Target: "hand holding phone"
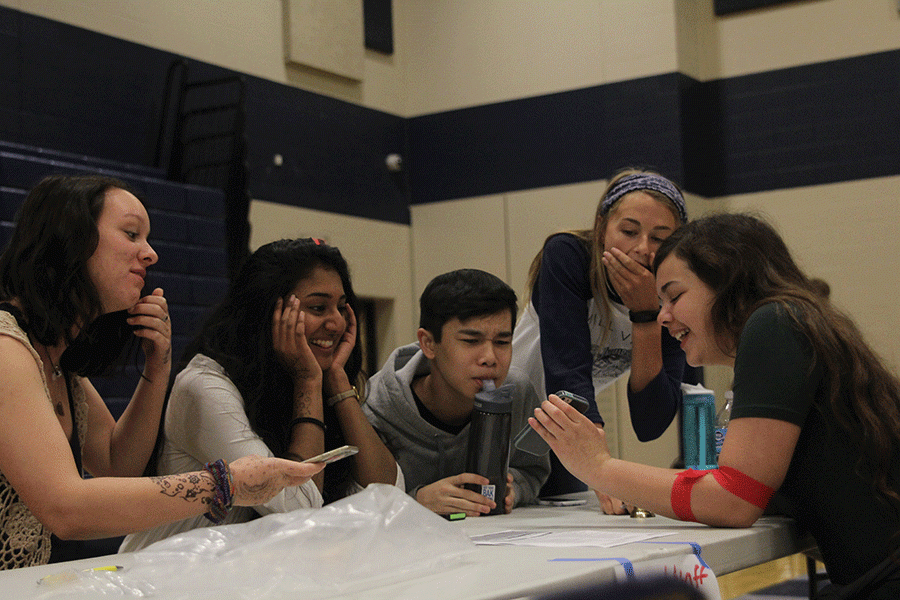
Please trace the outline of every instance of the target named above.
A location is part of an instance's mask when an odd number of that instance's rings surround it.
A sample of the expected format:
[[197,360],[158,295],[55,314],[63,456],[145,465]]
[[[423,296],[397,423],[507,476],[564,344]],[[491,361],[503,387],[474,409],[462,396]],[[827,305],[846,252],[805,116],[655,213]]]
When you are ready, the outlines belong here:
[[[527,423],[523,428],[516,436],[514,440],[514,446],[518,449],[531,454],[539,456],[545,455],[549,452],[550,448],[544,439]],[[588,401],[579,395],[566,391],[561,391],[554,394],[564,401],[573,406],[582,414],[586,411],[589,405]]]
[[303,461],[307,463],[331,463],[344,458],[358,453],[358,447],[346,445],[341,447],[328,451]]

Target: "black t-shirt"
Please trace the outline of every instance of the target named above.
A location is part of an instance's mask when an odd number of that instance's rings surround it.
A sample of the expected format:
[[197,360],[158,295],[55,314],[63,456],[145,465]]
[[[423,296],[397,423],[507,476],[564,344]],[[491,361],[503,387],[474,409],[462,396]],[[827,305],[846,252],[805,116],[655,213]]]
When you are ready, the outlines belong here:
[[[733,420],[747,417],[770,418],[791,422],[802,428],[787,474],[778,492],[796,509],[792,515],[817,541],[831,580],[842,585],[855,580],[887,557],[898,541],[897,533],[900,529],[900,515],[875,494],[868,473],[857,474],[858,447],[831,417],[827,399],[828,377],[820,361],[816,360],[811,346],[782,305],[771,303],[759,308],[748,320],[740,337],[734,372],[734,393]],[[900,449],[893,474],[895,485],[900,486]]]

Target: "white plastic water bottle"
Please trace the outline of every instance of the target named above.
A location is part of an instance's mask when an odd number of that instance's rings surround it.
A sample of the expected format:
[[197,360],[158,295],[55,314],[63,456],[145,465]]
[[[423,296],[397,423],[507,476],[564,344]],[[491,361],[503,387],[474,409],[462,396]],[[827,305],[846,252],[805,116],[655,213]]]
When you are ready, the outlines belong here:
[[715,432],[715,448],[717,461],[723,445],[731,415],[733,400],[733,391],[728,391],[724,393],[725,403],[716,415]]

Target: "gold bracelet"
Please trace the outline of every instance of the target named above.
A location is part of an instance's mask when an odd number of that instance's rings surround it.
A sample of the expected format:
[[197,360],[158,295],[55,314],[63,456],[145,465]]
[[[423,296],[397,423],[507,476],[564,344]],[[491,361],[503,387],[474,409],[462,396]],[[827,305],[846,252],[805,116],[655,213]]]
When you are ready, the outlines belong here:
[[326,403],[328,407],[332,407],[338,403],[346,399],[351,397],[355,397],[359,402],[359,393],[354,385],[351,389],[337,394],[326,399]]

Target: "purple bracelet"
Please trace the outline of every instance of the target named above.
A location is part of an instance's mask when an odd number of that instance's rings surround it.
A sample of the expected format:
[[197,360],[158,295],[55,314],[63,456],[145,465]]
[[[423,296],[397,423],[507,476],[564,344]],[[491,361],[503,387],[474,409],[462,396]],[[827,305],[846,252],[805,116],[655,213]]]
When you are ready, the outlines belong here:
[[226,517],[233,504],[233,498],[234,486],[231,472],[227,464],[222,458],[213,462],[206,463],[203,468],[212,475],[215,485],[215,496],[209,503],[209,510],[205,515],[211,522],[217,525],[223,523]]

